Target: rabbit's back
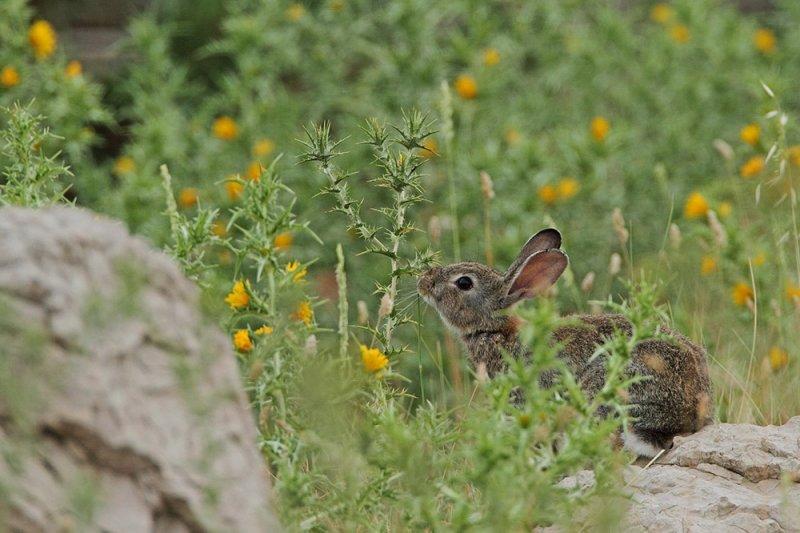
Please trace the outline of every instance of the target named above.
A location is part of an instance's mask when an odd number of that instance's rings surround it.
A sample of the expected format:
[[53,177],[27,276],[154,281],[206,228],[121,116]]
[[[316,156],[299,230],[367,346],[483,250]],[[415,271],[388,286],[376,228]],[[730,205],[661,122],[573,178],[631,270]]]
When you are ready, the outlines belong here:
[[[671,338],[666,340],[655,339],[640,341],[635,348],[628,369],[628,373],[647,377],[630,386],[628,392],[635,429],[643,433],[649,433],[652,440],[668,442],[674,435],[696,431],[711,421],[711,388],[707,367],[705,350],[682,335],[662,327],[662,331]],[[560,356],[568,365],[585,392],[592,398],[601,388],[606,380],[603,357],[590,359],[596,349],[618,331],[631,336],[632,326],[622,315],[576,315],[567,319],[569,323],[556,329],[554,339],[563,346]]]

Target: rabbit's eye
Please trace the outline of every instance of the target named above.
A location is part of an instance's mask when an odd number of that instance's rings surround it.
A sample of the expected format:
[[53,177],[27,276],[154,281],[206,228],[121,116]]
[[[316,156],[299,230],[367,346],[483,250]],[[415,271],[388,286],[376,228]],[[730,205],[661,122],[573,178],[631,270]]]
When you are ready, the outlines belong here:
[[469,276],[463,276],[458,278],[455,282],[455,284],[460,290],[465,291],[470,290],[473,286],[473,282]]

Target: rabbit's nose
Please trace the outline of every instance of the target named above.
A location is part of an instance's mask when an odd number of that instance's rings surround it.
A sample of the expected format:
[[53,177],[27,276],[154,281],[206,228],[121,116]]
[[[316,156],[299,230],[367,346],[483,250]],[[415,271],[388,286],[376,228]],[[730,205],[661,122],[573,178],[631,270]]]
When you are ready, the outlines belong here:
[[424,296],[430,294],[433,288],[434,284],[434,279],[436,271],[436,268],[433,268],[421,275],[418,281],[417,286],[419,293]]

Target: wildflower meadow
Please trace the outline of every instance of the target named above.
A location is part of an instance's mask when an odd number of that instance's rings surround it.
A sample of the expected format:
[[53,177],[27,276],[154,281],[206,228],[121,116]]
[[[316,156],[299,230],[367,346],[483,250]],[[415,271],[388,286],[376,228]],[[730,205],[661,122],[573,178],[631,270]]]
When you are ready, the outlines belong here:
[[[724,0],[597,2],[574,0],[507,1],[329,0],[302,2],[248,0],[154,1],[124,22],[125,36],[114,48],[125,59],[112,69],[93,71],[62,28],[25,0],[3,0],[0,11],[0,204],[36,207],[69,203],[123,221],[128,228],[171,256],[200,288],[203,312],[229,336],[258,431],[258,446],[274,487],[274,506],[287,530],[530,530],[537,527],[613,530],[630,502],[622,493],[621,469],[636,458],[612,443],[628,421],[625,366],[635,343],[664,323],[706,347],[714,395],[714,421],[779,425],[800,412],[800,223],[797,195],[800,161],[800,2],[779,0],[758,11]],[[470,259],[504,270],[530,235],[547,226],[559,229],[570,265],[554,289],[515,308],[530,357],[492,380],[469,366],[464,346],[417,293],[416,278],[432,266]],[[541,372],[562,367],[548,335],[566,314],[621,312],[636,326],[633,338],[615,338],[602,348],[608,356],[608,380],[601,396],[588,399],[569,375],[554,389],[537,385]],[[591,466],[596,482],[590,487],[566,487],[558,481]],[[613,407],[614,417],[593,416],[600,403]]]

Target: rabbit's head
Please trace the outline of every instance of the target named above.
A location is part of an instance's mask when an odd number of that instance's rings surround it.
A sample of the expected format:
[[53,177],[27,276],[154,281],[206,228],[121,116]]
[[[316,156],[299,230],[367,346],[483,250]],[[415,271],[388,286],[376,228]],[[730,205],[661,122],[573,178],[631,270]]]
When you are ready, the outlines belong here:
[[418,279],[418,292],[427,302],[435,307],[447,325],[462,335],[482,331],[490,331],[498,327],[497,311],[506,308],[524,298],[531,298],[543,292],[552,286],[568,265],[568,257],[560,250],[561,236],[557,230],[549,228],[539,232],[528,240],[515,260],[505,273],[478,263],[464,262],[430,269]]

